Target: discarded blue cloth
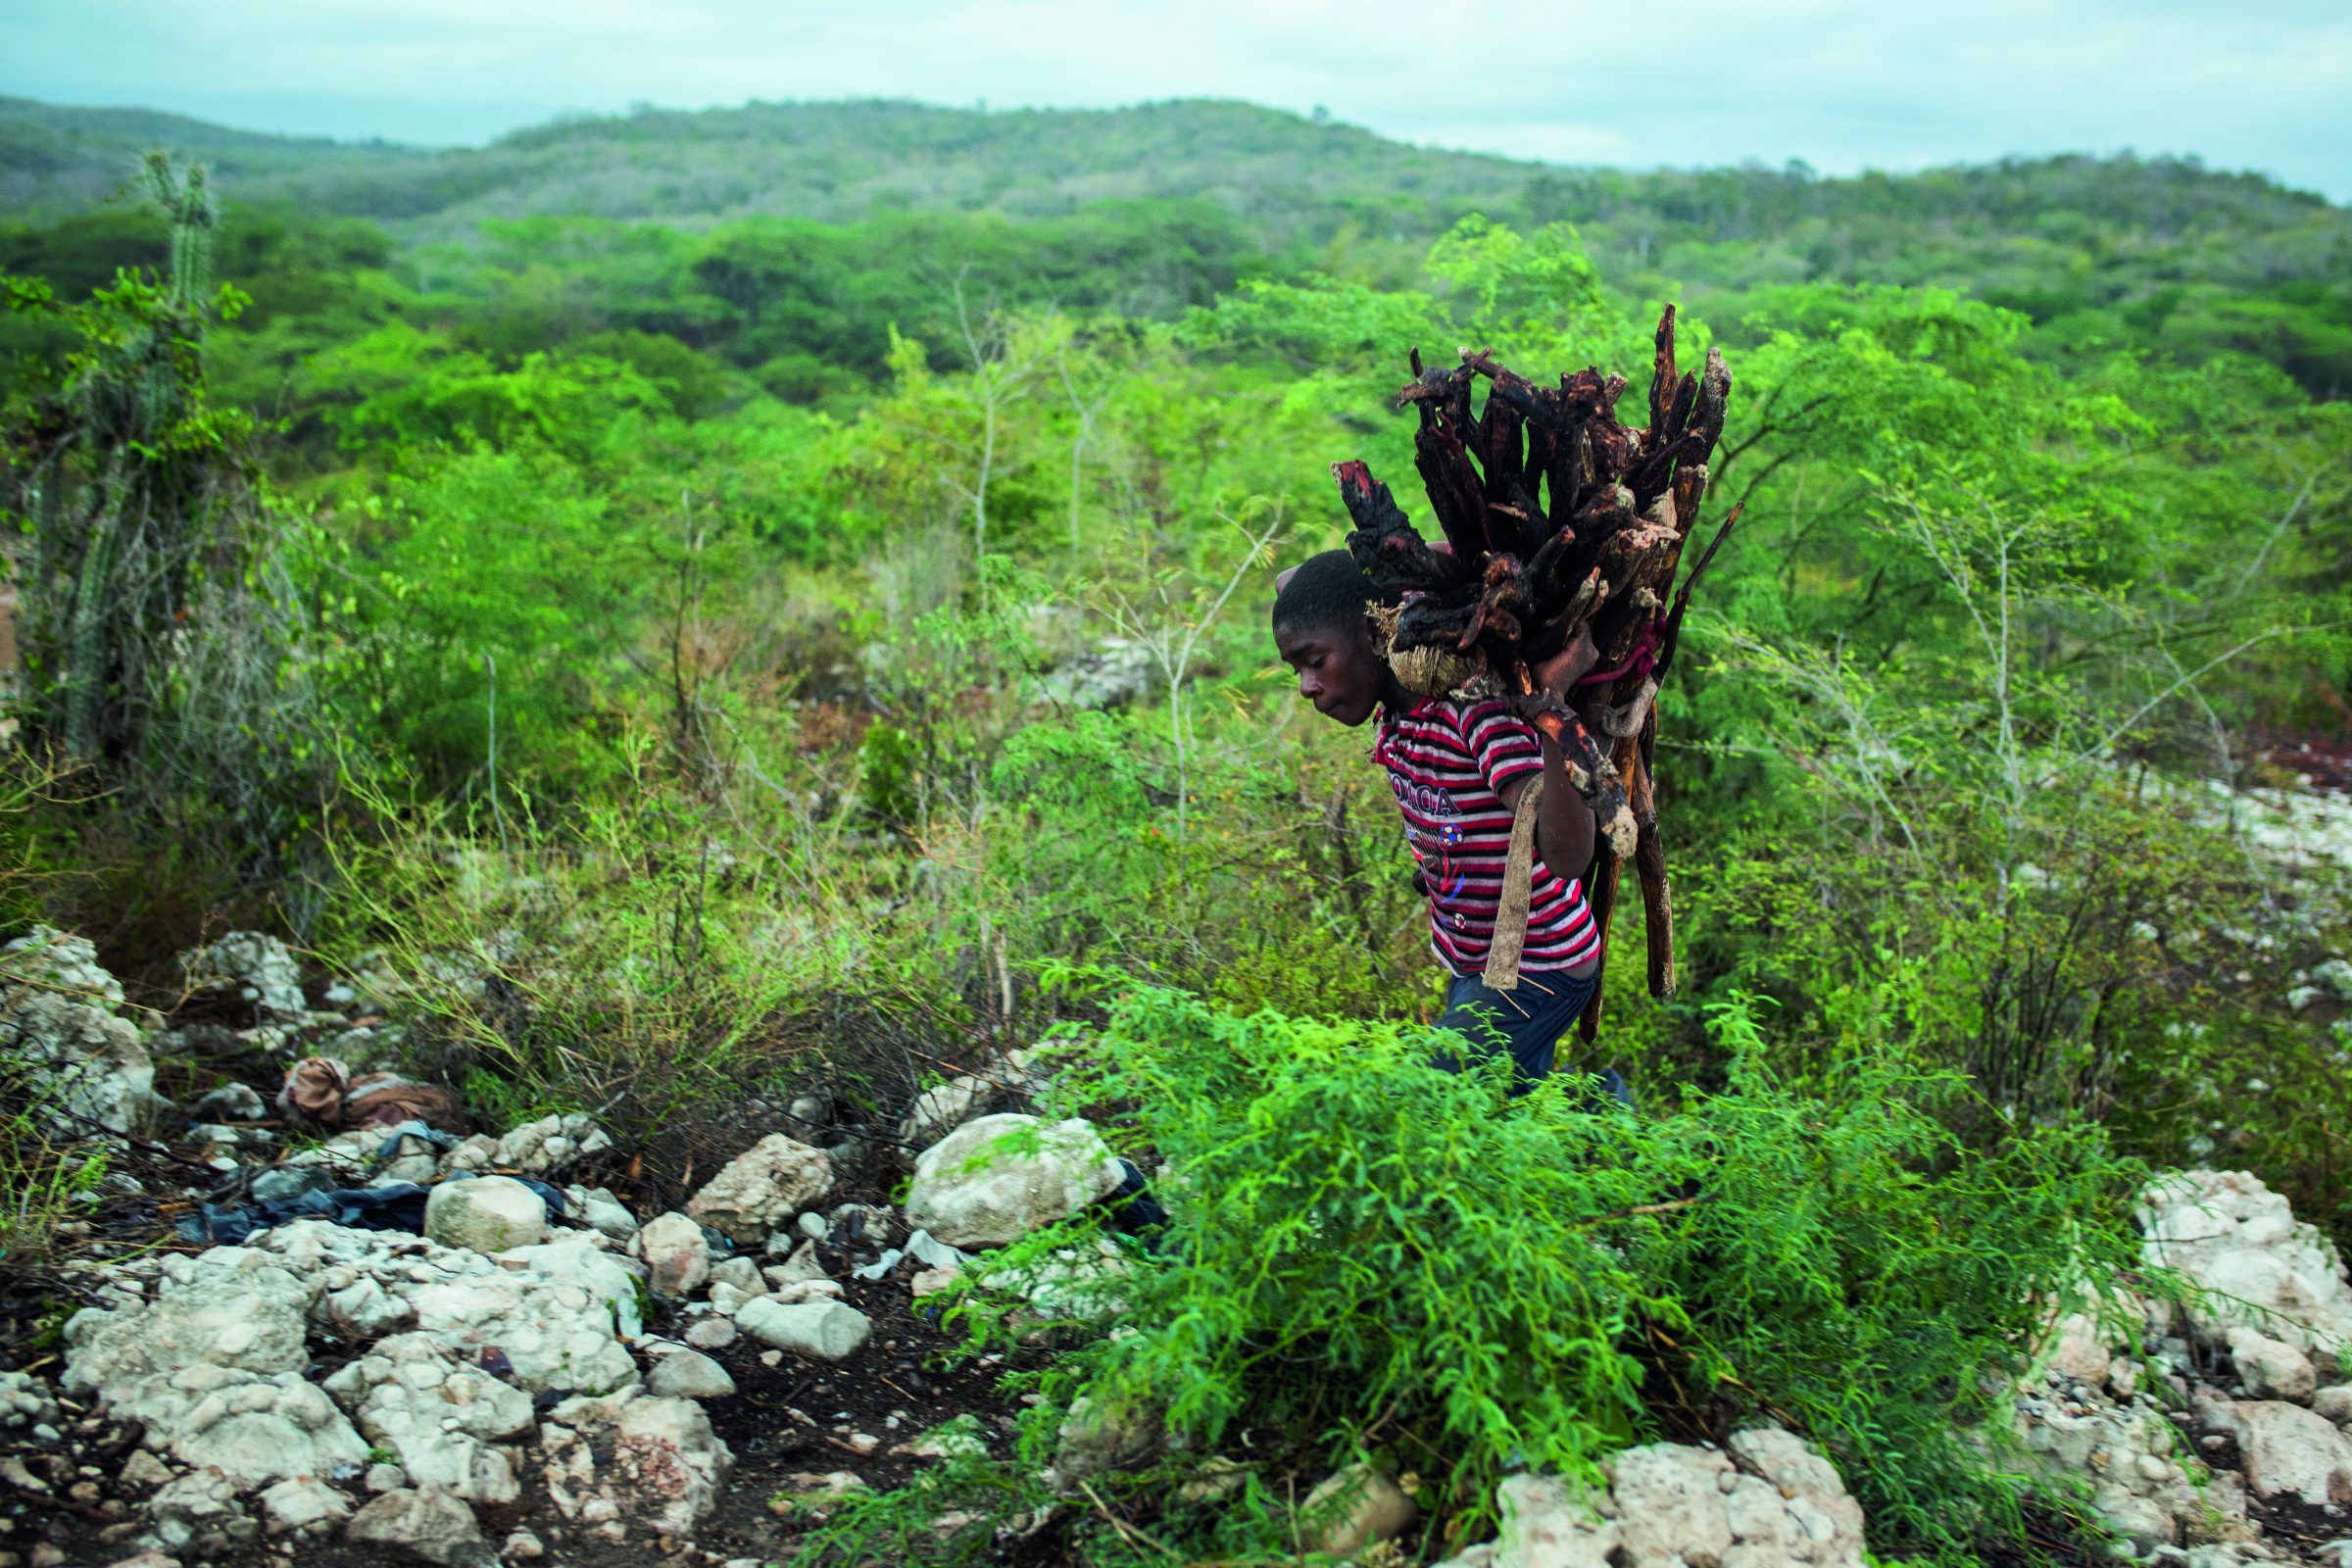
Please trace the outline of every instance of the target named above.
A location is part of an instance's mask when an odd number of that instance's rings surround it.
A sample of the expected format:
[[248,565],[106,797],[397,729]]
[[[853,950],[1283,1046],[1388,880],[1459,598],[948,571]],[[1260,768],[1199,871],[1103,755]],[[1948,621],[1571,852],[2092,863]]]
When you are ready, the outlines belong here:
[[1133,1162],[1120,1158],[1122,1179],[1119,1187],[1098,1202],[1105,1211],[1104,1224],[1114,1235],[1129,1238],[1146,1255],[1157,1258],[1170,1256],[1163,1243],[1169,1215],[1150,1190],[1142,1172]]
[[412,1119],[391,1128],[368,1168],[371,1176],[400,1155],[400,1146],[404,1140],[415,1138],[436,1149],[445,1151],[456,1147],[462,1140],[456,1135],[439,1130],[420,1120]]
[[[318,1218],[352,1229],[423,1234],[426,1200],[433,1188],[406,1183],[381,1187],[313,1190],[285,1198],[243,1203],[200,1203],[196,1213],[178,1223],[180,1239],[195,1244],[237,1245],[257,1234],[300,1219]],[[563,1194],[552,1186],[526,1178],[509,1178],[520,1181],[544,1199],[551,1219],[564,1219],[567,1207]]]

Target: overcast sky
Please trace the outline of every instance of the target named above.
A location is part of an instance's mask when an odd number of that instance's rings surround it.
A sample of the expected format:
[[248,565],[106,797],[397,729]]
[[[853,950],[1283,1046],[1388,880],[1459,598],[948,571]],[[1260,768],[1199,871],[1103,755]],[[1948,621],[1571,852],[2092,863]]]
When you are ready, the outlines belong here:
[[1333,116],[1410,141],[1561,162],[1683,166],[1801,158],[1828,173],[2066,151],[2197,154],[2217,168],[2256,170],[2346,201],[2352,187],[2352,0],[0,0],[0,92],[59,102],[166,108],[248,128],[468,144],[563,113],[882,94],[962,106],[1103,106],[1181,96],[1223,96]]

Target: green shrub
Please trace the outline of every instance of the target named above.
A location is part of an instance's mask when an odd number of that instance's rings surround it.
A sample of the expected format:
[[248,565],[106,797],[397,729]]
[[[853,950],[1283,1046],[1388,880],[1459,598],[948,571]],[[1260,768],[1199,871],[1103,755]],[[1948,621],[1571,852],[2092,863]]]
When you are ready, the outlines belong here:
[[61,1223],[79,1218],[87,1212],[81,1203],[109,1169],[106,1150],[85,1140],[60,1136],[50,1127],[46,1107],[53,1096],[36,1082],[28,1065],[7,1048],[0,1048],[0,1280],[52,1260]]
[[[1690,1442],[1769,1414],[1826,1445],[1870,1511],[1877,1545],[1964,1559],[1982,1537],[2019,1539],[2021,1497],[1997,1472],[1999,1373],[2017,1365],[2046,1304],[2133,1255],[2125,1209],[2140,1176],[2085,1130],[2043,1128],[1972,1152],[1945,1134],[1939,1114],[1958,1082],[1863,1062],[1803,1096],[1776,1084],[1742,1006],[1716,1013],[1731,1087],[1654,1121],[1586,1110],[1563,1078],[1513,1103],[1498,1070],[1454,1077],[1432,1068],[1427,1030],[1234,1015],[1177,992],[1127,995],[1068,1087],[1079,1099],[1134,1107],[1124,1137],[1136,1158],[1165,1161],[1156,1183],[1176,1217],[1161,1261],[1138,1255],[1106,1279],[1121,1333],[1084,1343],[1043,1375],[1026,1459],[1037,1463],[1071,1399],[1160,1412],[1189,1463],[1100,1483],[1125,1494],[1126,1521],[1082,1553],[1122,1556],[1138,1520],[1187,1555],[1290,1554],[1282,1509],[1186,1506],[1170,1488],[1213,1452],[1238,1457],[1267,1499],[1296,1494],[1356,1452],[1417,1477],[1433,1551],[1478,1538],[1497,1479],[1515,1464],[1588,1475],[1612,1449],[1661,1436]],[[1065,1228],[990,1256],[981,1287],[1091,1256],[1092,1239]],[[851,1509],[823,1541],[864,1550],[900,1514],[955,1501],[943,1478],[906,1498]],[[974,1293],[960,1309],[979,1347],[1036,1334],[1040,1306]],[[1006,1478],[966,1469],[960,1506],[975,1510]]]
[[795,870],[734,838],[643,736],[622,747],[627,785],[612,802],[557,811],[510,790],[494,815],[376,799],[372,818],[398,830],[337,842],[340,900],[319,944],[336,962],[386,969],[405,986],[398,1007],[417,1068],[463,1086],[475,1115],[496,1126],[556,1110],[592,1112],[622,1136],[645,1136],[785,1076],[804,1046],[779,1024],[786,1011],[832,972],[849,922],[775,907]]

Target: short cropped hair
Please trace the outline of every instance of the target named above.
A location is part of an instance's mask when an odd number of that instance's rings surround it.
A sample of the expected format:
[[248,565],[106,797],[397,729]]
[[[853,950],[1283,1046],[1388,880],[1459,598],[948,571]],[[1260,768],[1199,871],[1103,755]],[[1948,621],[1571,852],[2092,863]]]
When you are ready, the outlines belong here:
[[1324,552],[1308,559],[1294,570],[1278,592],[1272,611],[1272,625],[1305,631],[1333,627],[1358,627],[1366,625],[1367,607],[1381,597],[1347,549]]

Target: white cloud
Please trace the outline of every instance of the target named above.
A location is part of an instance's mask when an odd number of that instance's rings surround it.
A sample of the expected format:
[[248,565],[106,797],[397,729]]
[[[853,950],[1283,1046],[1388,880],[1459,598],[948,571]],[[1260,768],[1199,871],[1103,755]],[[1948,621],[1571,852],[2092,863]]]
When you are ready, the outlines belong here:
[[65,102],[142,104],[267,129],[439,142],[472,142],[560,112],[613,111],[641,101],[694,108],[764,99],[883,95],[954,104],[1100,106],[1196,94],[1243,98],[1299,111],[1321,104],[1342,119],[1409,140],[1557,161],[1684,166],[1801,157],[1828,172],[2073,150],[2186,153],[2352,198],[2352,10],[2337,0],[2265,0],[2223,8],[2189,0],[1991,0],[1906,6],[1876,0],[1690,0],[1666,9],[1560,0],[883,0],[857,7],[794,0],[249,0],[204,7],[177,0],[13,0],[0,23],[0,91]]

